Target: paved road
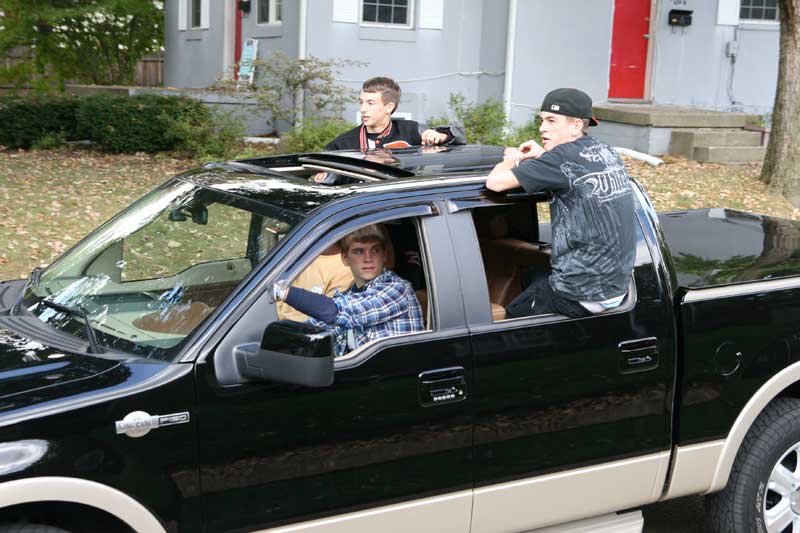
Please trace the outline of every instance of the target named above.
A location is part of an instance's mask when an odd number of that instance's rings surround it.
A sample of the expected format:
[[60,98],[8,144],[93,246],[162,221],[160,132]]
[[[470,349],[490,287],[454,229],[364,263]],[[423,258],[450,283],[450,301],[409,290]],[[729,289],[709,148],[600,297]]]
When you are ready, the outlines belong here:
[[643,533],[703,533],[703,517],[704,513],[703,498],[696,496],[690,496],[647,506],[642,508],[645,524]]

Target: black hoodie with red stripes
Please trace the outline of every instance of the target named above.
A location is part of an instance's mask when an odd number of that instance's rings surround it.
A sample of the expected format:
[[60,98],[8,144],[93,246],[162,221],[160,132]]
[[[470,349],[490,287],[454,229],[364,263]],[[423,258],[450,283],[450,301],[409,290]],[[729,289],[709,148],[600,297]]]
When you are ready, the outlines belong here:
[[[421,133],[430,128],[415,121],[399,119],[400,120],[391,120],[389,125],[380,133],[369,133],[363,125],[354,128],[338,136],[326,146],[325,150],[357,150],[364,151],[383,148],[388,149],[422,145]],[[466,144],[466,140],[463,130],[456,124],[445,127],[432,128],[438,132],[447,134],[448,138],[441,144],[448,145]]]

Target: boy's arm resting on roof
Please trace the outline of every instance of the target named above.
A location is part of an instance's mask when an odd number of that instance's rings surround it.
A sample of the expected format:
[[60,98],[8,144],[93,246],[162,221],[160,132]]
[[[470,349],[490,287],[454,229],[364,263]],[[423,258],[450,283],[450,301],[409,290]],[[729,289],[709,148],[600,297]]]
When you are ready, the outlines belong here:
[[437,133],[446,135],[446,137],[438,143],[431,143],[431,144],[454,145],[461,145],[466,144],[466,136],[464,130],[460,125],[453,123],[449,125],[432,128],[423,123],[419,123],[418,127],[420,134],[423,139],[426,137],[425,132],[434,131]]
[[462,145],[467,143],[466,137],[465,133],[463,129],[460,125],[454,123],[446,127],[435,128],[440,132],[447,133],[450,137],[442,144]]
[[512,169],[516,166],[516,160],[511,157],[506,157],[492,169],[486,181],[486,187],[491,191],[500,192],[520,187],[520,184]]

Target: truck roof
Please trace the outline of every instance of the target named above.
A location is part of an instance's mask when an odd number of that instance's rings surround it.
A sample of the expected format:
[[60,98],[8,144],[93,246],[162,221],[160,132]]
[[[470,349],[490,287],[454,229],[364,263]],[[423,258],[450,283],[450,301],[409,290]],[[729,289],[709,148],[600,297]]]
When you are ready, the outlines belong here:
[[459,145],[455,146],[418,146],[400,149],[384,150],[376,150],[365,152],[347,150],[245,159],[236,163],[265,167],[291,166],[311,162],[323,162],[330,165],[370,171],[380,178],[389,179],[432,176],[461,175],[468,173],[488,173],[503,157],[503,147],[482,145]]
[[[442,186],[452,179],[486,175],[503,157],[503,147],[476,145],[435,146],[364,152],[343,151],[297,154],[245,159],[220,163],[209,163],[200,168],[181,174],[178,178],[220,190],[256,201],[278,206],[304,215],[326,203],[349,196],[368,193],[378,186],[384,191],[404,182],[412,188],[416,182],[421,187],[430,186],[432,182]],[[315,182],[310,176],[321,169],[364,178],[346,184],[330,185]]]

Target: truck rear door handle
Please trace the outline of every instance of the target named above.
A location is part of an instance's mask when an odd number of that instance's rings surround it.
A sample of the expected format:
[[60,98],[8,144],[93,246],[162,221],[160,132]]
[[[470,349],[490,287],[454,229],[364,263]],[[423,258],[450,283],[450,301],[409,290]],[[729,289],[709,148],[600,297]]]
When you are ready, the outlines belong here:
[[620,342],[618,346],[622,356],[621,356],[619,369],[621,373],[625,374],[652,370],[658,367],[658,346],[656,337],[644,338]]
[[418,392],[420,405],[424,407],[460,402],[467,398],[467,394],[465,374],[463,367],[452,367],[448,368],[426,371],[419,374],[418,379]]

